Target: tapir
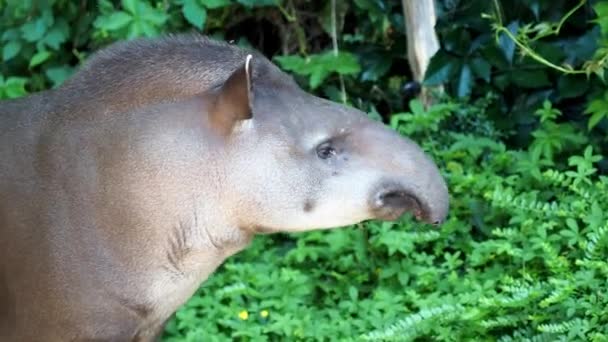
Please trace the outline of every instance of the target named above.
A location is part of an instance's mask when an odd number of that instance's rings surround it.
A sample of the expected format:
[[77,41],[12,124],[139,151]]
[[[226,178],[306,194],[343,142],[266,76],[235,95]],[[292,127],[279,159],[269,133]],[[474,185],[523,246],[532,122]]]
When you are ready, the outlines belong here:
[[71,78],[58,87],[0,103],[0,341],[153,341],[159,338],[168,319],[228,257],[244,249],[256,234],[305,231],[345,227],[368,220],[395,220],[407,213],[431,225],[444,223],[449,211],[448,188],[435,162],[416,143],[352,107],[315,96],[298,86],[297,82],[258,51],[198,35],[180,34],[115,42],[92,55]]

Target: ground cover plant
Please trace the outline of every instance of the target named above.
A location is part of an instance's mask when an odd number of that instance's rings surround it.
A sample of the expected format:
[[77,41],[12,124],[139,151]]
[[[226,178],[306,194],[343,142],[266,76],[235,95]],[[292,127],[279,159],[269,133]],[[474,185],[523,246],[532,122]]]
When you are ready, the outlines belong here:
[[608,89],[604,80],[608,53],[608,3],[604,1],[528,0],[437,0],[440,51],[433,57],[425,82],[427,86],[444,85],[445,90],[428,109],[411,96],[412,81],[405,57],[404,21],[399,0],[322,1],[224,0],[21,1],[0,0],[0,98],[10,98],[57,86],[96,49],[114,40],[194,30],[260,49],[311,92],[358,107],[420,143],[439,163],[451,191],[451,212],[448,220],[439,230],[416,223],[408,216],[395,223],[370,222],[338,230],[257,237],[250,247],[227,261],[167,325],[163,341],[399,340],[482,341],[607,341],[608,335],[608,178],[607,173]]

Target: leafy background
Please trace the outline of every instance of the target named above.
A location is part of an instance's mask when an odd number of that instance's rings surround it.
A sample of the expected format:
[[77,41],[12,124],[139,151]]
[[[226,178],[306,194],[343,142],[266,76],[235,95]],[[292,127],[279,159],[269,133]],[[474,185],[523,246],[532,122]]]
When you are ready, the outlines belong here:
[[605,157],[608,128],[608,88],[604,80],[608,47],[608,1],[525,0],[437,0],[438,22],[436,28],[442,47],[432,60],[424,82],[429,87],[443,84],[445,92],[437,94],[435,104],[427,108],[413,97],[415,87],[407,62],[403,14],[400,0],[367,0],[337,1],[333,12],[330,1],[280,0],[77,0],[0,0],[0,98],[13,98],[61,85],[92,52],[116,40],[174,32],[196,31],[258,49],[297,79],[302,87],[318,95],[352,105],[421,143],[439,164],[449,184],[452,199],[449,220],[439,230],[426,227],[406,217],[395,223],[369,222],[345,229],[258,237],[250,248],[229,259],[169,321],[163,339],[169,341],[377,340],[608,341],[608,161]]

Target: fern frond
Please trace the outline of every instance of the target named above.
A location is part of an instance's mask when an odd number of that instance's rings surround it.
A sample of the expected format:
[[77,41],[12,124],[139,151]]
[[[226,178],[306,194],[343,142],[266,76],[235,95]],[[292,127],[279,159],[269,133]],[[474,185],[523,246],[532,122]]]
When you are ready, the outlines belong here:
[[437,307],[423,309],[416,313],[409,315],[393,324],[383,329],[380,329],[369,332],[361,336],[364,340],[382,340],[391,339],[398,336],[400,339],[404,339],[409,336],[414,337],[416,332],[419,330],[421,325],[431,320],[435,322],[440,318],[453,314],[461,314],[465,309],[460,305],[445,304]]
[[526,192],[521,195],[514,195],[513,189],[500,186],[496,186],[493,192],[484,196],[488,199],[495,208],[508,209],[512,211],[525,212],[532,212],[536,215],[546,217],[566,216],[567,213],[571,212],[570,207],[556,202],[543,202],[533,198],[526,198],[535,196],[535,192]]
[[550,268],[553,273],[558,274],[562,273],[568,270],[569,264],[568,259],[558,254],[555,248],[551,244],[544,242],[540,245],[545,253],[544,255],[545,259],[544,261],[546,265]]
[[492,234],[498,237],[500,237],[508,239],[516,237],[520,234],[519,230],[518,230],[511,228],[496,228],[492,230]]
[[560,339],[556,339],[554,334],[543,333],[539,334],[534,334],[533,330],[529,328],[521,328],[516,330],[513,334],[509,335],[505,335],[501,336],[498,340],[500,342],[524,342],[522,341],[531,342],[551,342],[560,341]]
[[540,324],[537,328],[537,330],[544,333],[559,334],[574,330],[581,330],[585,331],[589,329],[589,323],[587,320],[583,320],[578,318],[572,320],[559,323],[544,324]]
[[487,329],[491,329],[498,328],[518,326],[518,325],[522,324],[522,315],[516,315],[510,314],[512,315],[502,315],[497,317],[494,319],[481,320],[480,325]]
[[532,287],[510,288],[506,291],[512,295],[508,296],[501,295],[490,297],[484,297],[480,298],[479,303],[487,307],[493,307],[497,306],[502,307],[519,307],[524,306],[532,300],[543,294],[543,291],[539,287],[536,286]]
[[415,232],[409,232],[405,235],[407,236],[409,240],[416,242],[428,242],[437,240],[441,237],[441,233],[437,231],[417,231]]
[[231,294],[239,292],[242,292],[247,289],[247,286],[243,283],[236,283],[236,284],[225,286],[219,289],[215,294],[220,297]]
[[605,276],[608,276],[608,262],[599,260],[593,260],[585,259],[583,260],[578,260],[576,261],[576,265],[581,266],[588,269],[596,270],[600,272]]
[[574,285],[568,285],[558,288],[554,290],[544,299],[539,303],[540,308],[545,308],[553,304],[562,302],[566,299],[573,293],[574,289]]
[[600,245],[606,241],[608,241],[608,222],[594,232],[589,233],[585,242],[586,247],[585,250],[585,255],[586,259],[592,260],[596,260],[598,258],[604,258],[601,260],[605,260],[605,255],[599,255],[598,250]]

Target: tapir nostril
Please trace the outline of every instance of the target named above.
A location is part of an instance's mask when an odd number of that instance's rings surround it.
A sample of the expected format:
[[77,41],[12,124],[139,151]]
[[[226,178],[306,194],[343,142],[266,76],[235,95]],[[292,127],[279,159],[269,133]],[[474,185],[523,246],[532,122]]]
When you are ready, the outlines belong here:
[[404,191],[398,190],[392,190],[394,191],[381,192],[378,196],[379,204],[383,206],[400,206],[405,205],[408,200],[408,195]]
[[423,209],[416,197],[397,184],[388,183],[390,184],[383,184],[380,189],[373,197],[372,211],[374,212],[375,217],[382,219],[392,220],[396,219],[407,211],[411,212],[416,218],[420,219],[424,216]]

